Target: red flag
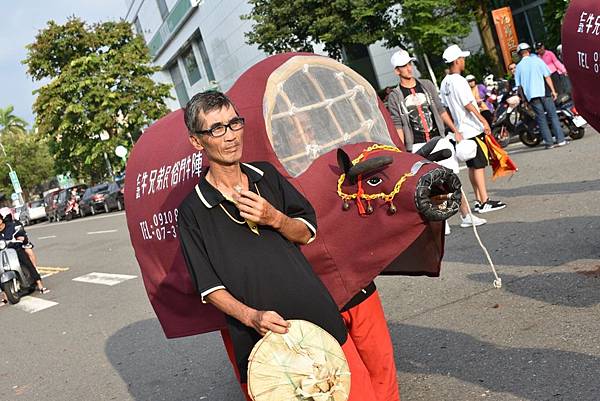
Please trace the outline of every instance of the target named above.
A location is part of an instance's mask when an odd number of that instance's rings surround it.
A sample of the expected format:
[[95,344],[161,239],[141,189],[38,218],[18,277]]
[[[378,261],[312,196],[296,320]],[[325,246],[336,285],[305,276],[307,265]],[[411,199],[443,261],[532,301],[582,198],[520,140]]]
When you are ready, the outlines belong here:
[[501,146],[492,135],[485,135],[485,140],[488,150],[488,157],[493,170],[493,175],[492,179],[495,180],[496,178],[514,174],[518,169],[516,165]]

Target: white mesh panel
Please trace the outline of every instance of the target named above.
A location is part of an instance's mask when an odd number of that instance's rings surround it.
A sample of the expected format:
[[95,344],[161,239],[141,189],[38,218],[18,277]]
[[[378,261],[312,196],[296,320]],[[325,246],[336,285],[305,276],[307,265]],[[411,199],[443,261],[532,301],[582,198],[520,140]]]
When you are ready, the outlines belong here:
[[[286,74],[277,74],[278,70],[271,76],[269,84],[276,89],[271,93],[266,93],[265,96],[275,96],[275,102],[264,101],[266,123],[272,145],[279,159],[290,175],[295,177],[305,171],[317,157],[343,145],[362,142],[374,142],[382,144],[393,145],[387,126],[378,107],[375,92],[364,79],[343,65],[328,59],[318,58],[318,64],[300,63],[284,64],[281,68],[295,68]],[[281,82],[271,82],[273,76],[284,77]]]

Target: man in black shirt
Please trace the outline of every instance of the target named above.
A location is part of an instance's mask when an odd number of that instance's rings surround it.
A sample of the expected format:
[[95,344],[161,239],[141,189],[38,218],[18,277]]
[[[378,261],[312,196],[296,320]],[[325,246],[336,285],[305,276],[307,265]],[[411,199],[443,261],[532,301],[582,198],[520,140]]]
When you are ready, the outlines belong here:
[[248,358],[253,347],[268,331],[283,334],[288,331],[289,323],[286,319],[301,319],[313,322],[331,334],[343,346],[352,374],[352,387],[349,400],[375,400],[369,376],[356,351],[334,301],[301,252],[297,244],[308,244],[316,234],[316,217],[311,205],[273,166],[265,162],[241,163],[244,120],[237,112],[229,99],[220,92],[208,92],[195,95],[186,105],[185,122],[190,134],[190,142],[197,149],[203,151],[209,162],[209,168],[191,194],[184,200],[179,209],[179,226],[182,249],[190,274],[203,301],[210,303],[225,314],[227,325],[233,344],[236,362],[242,385],[246,382]]

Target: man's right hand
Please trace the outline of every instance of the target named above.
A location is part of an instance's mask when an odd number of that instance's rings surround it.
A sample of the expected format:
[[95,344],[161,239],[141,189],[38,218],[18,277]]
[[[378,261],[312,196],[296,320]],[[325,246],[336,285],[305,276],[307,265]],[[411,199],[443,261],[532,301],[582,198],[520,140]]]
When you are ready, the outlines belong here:
[[287,333],[290,326],[290,324],[277,313],[273,311],[263,311],[255,310],[250,314],[248,326],[253,328],[262,336],[266,335],[268,331],[273,331],[274,333],[283,334]]
[[491,135],[492,133],[491,129],[487,121],[483,122],[482,122],[484,129],[484,133],[487,135]]

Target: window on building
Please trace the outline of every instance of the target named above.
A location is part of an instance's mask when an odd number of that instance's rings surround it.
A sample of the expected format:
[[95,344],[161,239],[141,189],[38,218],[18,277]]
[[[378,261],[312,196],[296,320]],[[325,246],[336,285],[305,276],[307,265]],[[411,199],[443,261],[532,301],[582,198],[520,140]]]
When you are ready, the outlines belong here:
[[156,0],[162,20],[164,21],[167,17],[169,13],[169,11],[165,2],[165,0]]
[[201,79],[201,74],[191,45],[186,50],[182,55],[182,59],[188,78],[190,86],[192,86]]
[[134,20],[134,24],[136,31],[137,34],[142,36],[143,38],[143,32],[142,27],[140,23],[139,19],[136,15],[136,17]]
[[181,72],[179,68],[179,65],[175,62],[169,69],[170,74],[174,85],[175,92],[181,107],[185,107],[186,103],[189,101],[189,97],[182,76]]
[[209,81],[215,81],[215,77],[214,74],[206,48],[202,37],[200,36],[197,41],[197,43],[200,55],[207,77]]

